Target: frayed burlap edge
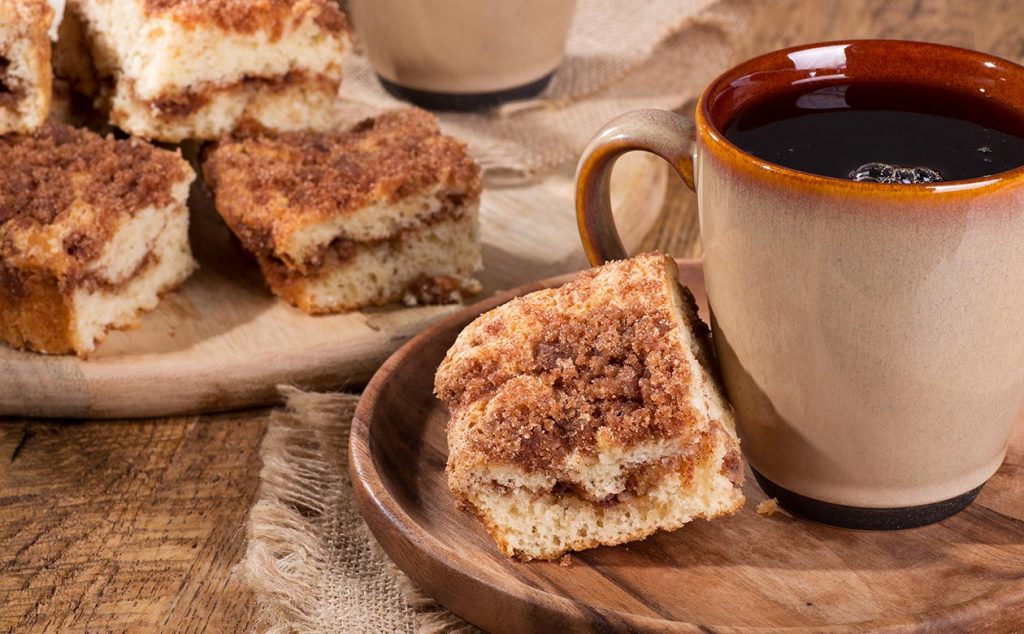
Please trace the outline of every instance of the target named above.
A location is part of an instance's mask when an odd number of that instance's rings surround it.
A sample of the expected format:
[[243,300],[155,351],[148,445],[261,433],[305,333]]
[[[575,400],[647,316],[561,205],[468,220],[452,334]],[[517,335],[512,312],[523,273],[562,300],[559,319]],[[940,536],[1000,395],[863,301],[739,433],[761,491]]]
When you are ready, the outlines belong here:
[[356,510],[348,469],[347,448],[350,426],[358,399],[355,395],[310,393],[282,386],[286,407],[271,414],[259,454],[263,462],[257,499],[248,517],[246,550],[234,573],[252,590],[267,632],[329,632],[390,631],[429,634],[478,631],[424,594],[382,551]]

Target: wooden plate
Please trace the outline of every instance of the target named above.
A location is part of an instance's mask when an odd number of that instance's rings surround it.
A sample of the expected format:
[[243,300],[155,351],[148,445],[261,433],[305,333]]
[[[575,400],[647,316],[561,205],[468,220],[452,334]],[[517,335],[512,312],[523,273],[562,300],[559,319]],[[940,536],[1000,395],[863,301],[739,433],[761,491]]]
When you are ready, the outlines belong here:
[[[339,315],[311,317],[275,299],[266,289],[252,259],[237,246],[198,184],[191,197],[193,249],[201,267],[179,292],[168,295],[153,312],[144,316],[138,329],[111,333],[87,362],[73,357],[50,357],[11,350],[0,345],[0,414],[61,417],[132,417],[172,415],[259,405],[278,401],[277,385],[290,384],[313,390],[363,384],[393,351],[424,327],[460,307],[392,307]],[[569,167],[553,176],[524,185],[506,186],[488,182],[481,206],[484,296],[534,279],[574,271],[586,265],[578,240],[573,203],[573,174]],[[612,188],[623,218],[624,240],[636,246],[657,219],[665,193],[667,167],[653,156],[636,153],[623,159]]]
[[[469,308],[427,329],[391,357],[369,383],[353,422],[350,445],[352,477],[360,509],[381,546],[416,583],[452,611],[480,627],[494,632],[565,631],[762,631],[789,628],[805,631],[1021,631],[1024,626],[1024,426],[1018,424],[1005,463],[969,509],[939,524],[901,532],[855,532],[814,524],[780,512],[766,518],[753,510],[765,497],[747,473],[747,507],[736,515],[711,522],[698,521],[672,533],[661,533],[642,542],[574,554],[568,567],[546,562],[521,563],[503,558],[474,518],[456,509],[444,479],[447,410],[432,396],[433,372],[461,329],[477,315],[516,295],[565,282],[568,276],[532,284]],[[680,271],[705,311],[701,271],[698,263],[682,262]]]

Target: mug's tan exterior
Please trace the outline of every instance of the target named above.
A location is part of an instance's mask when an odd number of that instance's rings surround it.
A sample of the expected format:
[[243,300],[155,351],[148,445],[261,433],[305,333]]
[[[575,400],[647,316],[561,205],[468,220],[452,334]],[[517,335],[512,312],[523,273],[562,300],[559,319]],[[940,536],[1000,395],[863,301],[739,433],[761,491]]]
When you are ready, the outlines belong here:
[[743,450],[751,465],[774,483],[804,496],[837,504],[874,508],[908,507],[947,500],[982,485],[1000,467],[1014,420],[1024,400],[1024,173],[1019,169],[1001,176],[926,187],[857,183],[808,175],[757,161],[725,141],[711,122],[706,102],[711,87],[698,106],[695,167],[707,293],[713,316],[714,340],[728,394],[737,412]]
[[553,72],[562,61],[576,0],[515,0],[511,2],[492,0],[350,0],[353,21],[375,71],[385,79],[400,86],[430,92],[462,94],[500,91],[529,84]]
[[744,451],[751,465],[774,483],[817,500],[860,507],[904,507],[947,500],[983,484],[1001,465],[1011,427],[1024,396],[1024,189],[1007,189],[978,196],[958,195],[945,200],[878,201],[837,191],[785,191],[754,174],[740,173],[702,145],[696,165],[706,287],[713,314],[714,341],[728,393],[737,412]]

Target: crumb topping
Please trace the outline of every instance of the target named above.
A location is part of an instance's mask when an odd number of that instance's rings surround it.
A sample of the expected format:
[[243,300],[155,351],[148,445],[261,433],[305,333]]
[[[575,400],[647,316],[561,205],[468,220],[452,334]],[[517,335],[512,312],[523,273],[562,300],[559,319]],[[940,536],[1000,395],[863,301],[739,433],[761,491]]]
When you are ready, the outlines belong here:
[[336,3],[330,0],[145,0],[145,11],[150,14],[171,13],[180,22],[187,24],[213,24],[226,31],[241,33],[271,32],[271,42],[280,38],[286,25],[299,23],[307,16],[312,16],[318,26],[332,34],[348,34],[349,28],[345,16]]
[[674,266],[665,256],[651,254],[589,270],[559,289],[540,291],[515,300],[480,317],[465,329],[437,372],[436,394],[452,408],[450,435],[469,450],[497,462],[514,464],[528,471],[548,471],[570,453],[593,454],[608,446],[632,446],[641,442],[672,438],[696,441],[706,424],[690,402],[692,375],[685,345],[679,335],[673,294]]
[[725,455],[720,471],[721,474],[738,486],[742,484],[744,479],[744,468],[742,459],[738,451],[732,450]]
[[96,257],[122,217],[152,206],[165,206],[173,202],[172,185],[187,177],[188,166],[177,153],[159,149],[138,139],[118,140],[50,121],[34,134],[0,136],[0,153],[7,163],[0,173],[0,258],[8,258],[30,250],[43,251],[38,242],[53,239],[45,228],[58,223],[68,224],[67,231],[60,233],[61,255],[74,261],[86,262]]
[[260,133],[223,141],[209,153],[203,171],[215,194],[217,209],[250,252],[273,253],[276,245],[302,226],[328,218],[342,216],[373,203],[393,203],[439,184],[468,196],[477,197],[482,189],[480,171],[461,142],[441,134],[435,116],[413,107],[363,121],[345,133]]

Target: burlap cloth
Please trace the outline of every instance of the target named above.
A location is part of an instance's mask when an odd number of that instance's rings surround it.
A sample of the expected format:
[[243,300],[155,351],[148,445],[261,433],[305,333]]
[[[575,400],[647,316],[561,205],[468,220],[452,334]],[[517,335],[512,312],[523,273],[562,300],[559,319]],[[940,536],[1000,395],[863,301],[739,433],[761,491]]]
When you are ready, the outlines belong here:
[[[1004,19],[1020,10],[1016,0],[866,0],[857,3],[834,0],[580,0],[566,60],[542,98],[482,115],[448,114],[441,116],[446,130],[467,140],[478,158],[490,169],[526,174],[574,160],[593,132],[606,120],[622,112],[639,107],[679,108],[695,99],[700,89],[721,70],[757,52],[803,41],[872,36],[929,40],[982,49],[1015,59],[1024,58],[1024,39],[1016,22]],[[273,631],[336,632],[437,632],[472,628],[417,591],[380,550],[354,507],[347,462],[348,429],[358,397],[344,394],[322,395],[291,391],[286,409],[273,415],[262,448],[261,488],[247,527],[248,546],[237,571],[253,590],[268,628]],[[400,105],[380,88],[364,58],[356,55],[349,62],[343,91],[349,116],[362,116]]]
[[262,618],[269,632],[468,632],[476,630],[442,608],[414,587],[379,548],[356,508],[349,478],[347,449],[350,425],[358,397],[350,394],[318,394],[283,388],[287,400],[286,409],[272,413],[261,449],[261,486],[248,520],[246,552],[236,571],[255,593]]

